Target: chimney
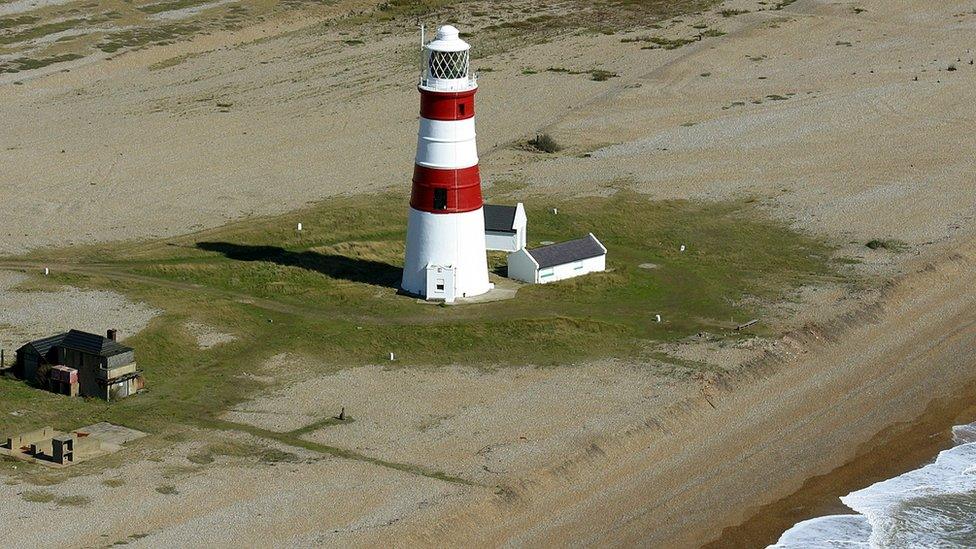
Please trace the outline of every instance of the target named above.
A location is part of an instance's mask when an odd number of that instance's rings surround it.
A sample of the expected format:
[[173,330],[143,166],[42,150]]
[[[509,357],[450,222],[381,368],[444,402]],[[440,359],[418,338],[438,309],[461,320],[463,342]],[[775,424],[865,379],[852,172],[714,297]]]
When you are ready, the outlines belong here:
[[117,333],[118,333],[117,329],[108,329],[106,338],[112,341],[117,341]]

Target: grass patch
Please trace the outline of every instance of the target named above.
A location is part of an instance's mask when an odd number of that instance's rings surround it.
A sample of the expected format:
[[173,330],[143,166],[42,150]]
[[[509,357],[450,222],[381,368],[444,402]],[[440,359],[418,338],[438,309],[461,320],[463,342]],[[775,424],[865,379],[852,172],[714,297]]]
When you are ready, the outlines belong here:
[[90,503],[92,501],[89,497],[81,495],[76,495],[72,496],[59,497],[54,502],[59,506],[68,506],[73,507],[84,506]]
[[742,9],[724,9],[719,12],[722,17],[729,18],[739,15],[750,13],[750,10]]
[[175,0],[139,6],[137,9],[142,12],[148,14],[155,14],[192,7],[204,4],[211,0]]
[[617,74],[610,71],[599,69],[594,69],[590,71],[591,80],[600,82],[605,81],[618,76]]
[[545,134],[539,134],[527,142],[528,146],[537,151],[547,153],[555,153],[563,150],[563,147],[553,138],[548,134],[544,133]]
[[22,493],[21,498],[25,501],[35,503],[49,503],[55,500],[54,494],[43,490],[32,490]]
[[156,44],[168,43],[195,34],[202,29],[198,25],[177,23],[175,24],[167,24],[151,27],[131,29],[111,34],[108,38],[96,46],[105,53],[113,53],[125,48],[133,48]]
[[645,42],[653,45],[643,47],[642,49],[660,49],[673,50],[696,41],[694,38],[678,38],[672,39],[656,36],[652,36],[648,37],[642,37],[623,39],[622,42]]
[[160,485],[155,488],[155,492],[165,495],[175,495],[179,493],[175,487],[171,485]]
[[[782,298],[792,288],[828,277],[836,280],[830,247],[764,218],[748,203],[655,202],[623,189],[605,198],[565,199],[528,197],[517,185],[498,184],[491,189],[493,201],[525,201],[531,225],[530,246],[595,233],[609,249],[609,271],[547,285],[522,287],[515,300],[455,307],[436,307],[397,295],[406,225],[406,198],[402,193],[336,198],[296,213],[253,219],[183,237],[150,242],[119,243],[37,251],[18,260],[39,264],[74,264],[76,272],[60,268],[49,277],[50,283],[116,291],[166,311],[143,331],[125,342],[134,347],[147,379],[147,392],[118,402],[70,399],[35,390],[16,380],[0,378],[0,432],[17,431],[48,425],[64,429],[104,420],[151,432],[167,432],[175,424],[197,424],[246,399],[260,388],[240,375],[258,371],[268,357],[281,353],[315,357],[313,374],[376,363],[395,350],[398,360],[392,367],[425,367],[456,364],[496,367],[517,363],[553,366],[606,357],[636,357],[654,342],[678,340],[703,330],[736,338],[730,327],[758,316],[757,302]],[[183,327],[190,319],[239,333],[239,339],[203,352]],[[256,452],[252,449],[210,447],[189,460],[203,465],[222,452]],[[15,417],[8,412],[31,408],[32,415]],[[658,312],[668,320],[662,323],[652,321]],[[300,220],[306,227],[299,235],[294,229]],[[652,270],[639,268],[648,262],[659,266]],[[289,458],[256,455],[277,462]]]
[[121,487],[125,485],[124,479],[118,478],[109,478],[111,479],[106,479],[102,481],[103,485],[108,487],[115,488]]
[[867,242],[865,246],[872,250],[885,250],[895,252],[901,252],[908,248],[908,246],[905,242],[895,239],[874,239]]
[[32,70],[45,67],[53,64],[75,60],[83,58],[85,56],[78,54],[71,53],[35,59],[31,58],[20,58],[0,64],[0,73],[15,73],[27,70]]
[[72,19],[68,20],[45,24],[30,28],[20,32],[4,36],[0,36],[0,45],[8,45],[42,37],[66,30],[72,29],[80,23],[84,23],[83,19]]
[[187,456],[188,461],[197,465],[207,465],[213,463],[219,456],[248,457],[253,457],[264,463],[292,463],[300,461],[299,457],[292,453],[274,449],[264,449],[237,443],[223,442],[208,445],[205,449]]
[[33,24],[41,20],[38,17],[27,15],[18,16],[5,18],[0,18],[0,29],[6,29],[18,26]]

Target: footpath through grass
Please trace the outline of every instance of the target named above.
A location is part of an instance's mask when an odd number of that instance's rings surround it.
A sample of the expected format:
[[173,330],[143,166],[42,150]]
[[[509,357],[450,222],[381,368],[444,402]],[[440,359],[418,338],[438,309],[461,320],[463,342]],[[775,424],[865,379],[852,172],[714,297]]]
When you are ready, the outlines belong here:
[[[530,364],[549,366],[610,357],[636,357],[657,342],[679,339],[704,330],[738,338],[729,328],[759,315],[756,303],[780,299],[796,286],[835,275],[828,246],[761,217],[746,203],[655,202],[625,190],[611,197],[560,200],[526,197],[530,246],[595,233],[608,248],[608,272],[548,285],[522,287],[514,300],[463,306],[437,306],[396,295],[402,261],[406,214],[404,197],[392,194],[331,199],[305,211],[256,219],[169,240],[41,251],[17,260],[77,267],[73,274],[56,269],[44,282],[114,290],[165,311],[145,331],[127,340],[147,377],[148,393],[116,403],[67,399],[35,390],[13,380],[0,379],[0,432],[48,423],[65,429],[104,419],[151,431],[216,415],[261,387],[243,374],[258,373],[268,358],[282,352],[311,357],[322,373],[371,363],[411,368],[459,364],[499,367]],[[238,336],[236,341],[201,351],[184,326],[189,319]],[[8,414],[20,408],[32,411],[22,418]],[[495,269],[504,264],[503,256],[492,258]],[[396,363],[387,362],[388,352],[396,352]]]

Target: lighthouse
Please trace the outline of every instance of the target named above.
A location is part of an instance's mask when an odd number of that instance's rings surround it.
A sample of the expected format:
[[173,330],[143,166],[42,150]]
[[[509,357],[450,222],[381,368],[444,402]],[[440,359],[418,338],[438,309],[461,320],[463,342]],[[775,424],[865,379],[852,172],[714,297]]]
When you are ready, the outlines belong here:
[[420,123],[409,210],[404,268],[401,287],[405,292],[433,300],[453,301],[457,298],[470,297],[488,292],[492,287],[488,277],[483,205],[477,153],[474,111],[474,96],[477,90],[477,81],[470,73],[469,55],[470,45],[460,38],[458,29],[446,24],[438,29],[435,38],[423,46],[423,64],[418,88],[421,96]]

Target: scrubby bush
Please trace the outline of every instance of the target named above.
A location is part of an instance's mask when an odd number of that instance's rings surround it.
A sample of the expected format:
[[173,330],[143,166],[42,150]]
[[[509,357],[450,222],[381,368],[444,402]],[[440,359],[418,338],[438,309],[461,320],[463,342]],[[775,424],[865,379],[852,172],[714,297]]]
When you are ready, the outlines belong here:
[[556,153],[564,148],[556,142],[550,135],[545,133],[543,134],[539,134],[534,138],[528,141],[528,144],[535,149],[541,152],[550,153]]

